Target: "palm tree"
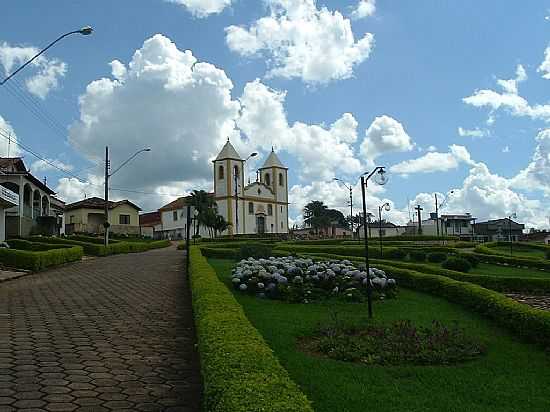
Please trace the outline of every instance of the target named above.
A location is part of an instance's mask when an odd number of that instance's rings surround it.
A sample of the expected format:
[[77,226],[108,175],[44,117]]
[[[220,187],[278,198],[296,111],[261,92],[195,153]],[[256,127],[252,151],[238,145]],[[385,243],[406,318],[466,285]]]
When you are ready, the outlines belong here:
[[197,218],[197,223],[195,229],[195,236],[199,235],[200,229],[200,225],[205,223],[207,219],[207,211],[211,209],[216,208],[216,204],[212,196],[203,190],[194,190],[191,196],[191,201],[190,199],[191,206],[193,206],[198,213]]
[[220,215],[216,215],[216,216],[213,228],[215,237],[217,237],[218,233],[222,233],[228,229],[230,225],[225,219],[224,217]]

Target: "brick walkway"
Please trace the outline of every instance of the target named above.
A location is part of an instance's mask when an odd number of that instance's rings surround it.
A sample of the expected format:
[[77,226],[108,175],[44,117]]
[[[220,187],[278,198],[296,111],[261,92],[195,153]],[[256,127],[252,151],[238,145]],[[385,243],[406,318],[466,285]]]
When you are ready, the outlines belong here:
[[199,411],[201,384],[188,286],[183,273],[183,254],[172,247],[138,254],[121,255],[89,260],[0,284],[0,411],[125,411]]

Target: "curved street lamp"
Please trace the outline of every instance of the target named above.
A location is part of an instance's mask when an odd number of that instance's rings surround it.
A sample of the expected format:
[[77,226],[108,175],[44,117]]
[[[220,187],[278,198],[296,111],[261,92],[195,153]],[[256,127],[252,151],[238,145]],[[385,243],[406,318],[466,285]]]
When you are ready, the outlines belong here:
[[517,218],[517,214],[515,212],[508,216],[509,229],[509,233],[510,251],[510,256],[513,256],[513,251],[512,232],[512,219],[516,219]]
[[389,211],[391,210],[391,206],[389,202],[385,202],[385,203],[378,207],[379,217],[379,240],[380,254],[380,258],[381,260],[383,256],[382,239],[382,210]]
[[93,28],[89,26],[86,26],[81,29],[69,32],[62,35],[52,42],[47,46],[22,65],[15,71],[13,72],[0,82],[0,85],[3,85],[14,76],[28,65],[31,63],[46,51],[58,42],[64,38],[74,34],[89,35],[93,33]]
[[370,280],[369,249],[368,248],[367,217],[366,192],[368,181],[369,179],[374,176],[374,182],[380,185],[385,185],[388,180],[386,173],[385,167],[377,166],[371,173],[367,172],[361,175],[362,205],[363,209],[363,226],[365,243],[365,261],[367,277],[367,290],[368,312],[369,318],[372,318],[372,286]]

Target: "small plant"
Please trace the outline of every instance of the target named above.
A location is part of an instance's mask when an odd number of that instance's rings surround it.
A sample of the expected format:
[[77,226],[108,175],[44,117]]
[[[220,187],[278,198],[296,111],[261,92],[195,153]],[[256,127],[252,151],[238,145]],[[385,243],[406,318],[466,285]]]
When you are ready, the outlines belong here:
[[251,257],[255,259],[266,258],[270,258],[272,251],[272,246],[268,244],[258,243],[246,243],[240,247],[240,255],[241,259],[246,259]]
[[427,259],[429,262],[436,263],[440,263],[446,260],[447,258],[447,254],[443,252],[432,252],[427,255]]
[[405,258],[407,254],[403,249],[395,248],[388,248],[383,250],[383,255],[381,256],[385,259],[393,259],[400,260]]
[[412,261],[423,262],[426,260],[426,252],[425,252],[421,250],[412,250],[409,252],[409,256]]
[[472,267],[469,261],[463,258],[451,256],[452,257],[448,257],[442,264],[442,267],[446,269],[467,273]]

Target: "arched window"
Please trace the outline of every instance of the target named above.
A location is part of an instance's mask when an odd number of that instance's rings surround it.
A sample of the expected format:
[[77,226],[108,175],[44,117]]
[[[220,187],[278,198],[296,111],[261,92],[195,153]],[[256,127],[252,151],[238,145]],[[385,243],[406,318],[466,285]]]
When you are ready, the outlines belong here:
[[238,179],[239,175],[239,168],[236,164],[234,167],[234,177],[235,175]]
[[269,216],[273,215],[273,206],[270,204],[268,204],[268,214]]
[[266,173],[265,176],[265,183],[268,187],[269,186],[271,185],[271,181],[269,173]]
[[283,174],[281,173],[279,173],[279,186],[284,186],[283,178]]
[[220,180],[224,179],[224,168],[221,164],[218,169],[218,179]]
[[254,206],[253,202],[249,202],[248,206],[249,214],[254,214]]

